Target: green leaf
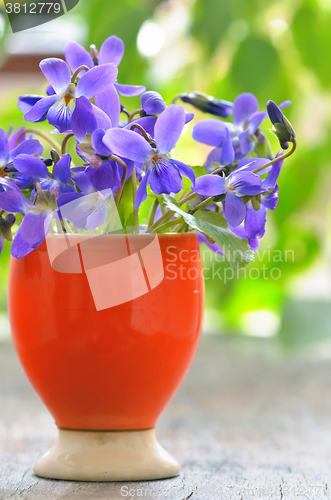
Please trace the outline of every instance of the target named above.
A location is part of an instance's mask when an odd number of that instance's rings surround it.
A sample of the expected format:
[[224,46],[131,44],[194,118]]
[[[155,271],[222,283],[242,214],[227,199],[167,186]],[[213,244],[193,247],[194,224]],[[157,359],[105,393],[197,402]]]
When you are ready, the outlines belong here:
[[118,209],[119,216],[124,229],[128,226],[135,226],[134,217],[134,212],[132,192],[132,186],[131,179],[128,179],[125,184],[121,200]]
[[246,240],[242,240],[229,230],[224,223],[225,221],[222,215],[207,211],[202,211],[194,215],[188,214],[178,207],[175,200],[171,197],[167,195],[162,195],[163,203],[166,208],[182,216],[184,220],[190,227],[199,231],[205,234],[214,240],[221,248],[229,264],[233,269],[237,269],[243,267],[253,260],[254,256],[254,252],[250,248]]

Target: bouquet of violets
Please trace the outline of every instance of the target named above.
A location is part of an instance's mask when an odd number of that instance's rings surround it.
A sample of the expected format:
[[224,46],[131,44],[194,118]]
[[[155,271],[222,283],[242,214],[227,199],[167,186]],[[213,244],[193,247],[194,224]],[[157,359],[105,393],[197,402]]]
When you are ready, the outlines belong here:
[[[68,43],[64,52],[65,60],[52,58],[41,61],[40,68],[49,83],[45,95],[22,95],[17,104],[27,122],[46,121],[55,128],[50,136],[30,127],[7,133],[0,128],[0,254],[6,241],[12,241],[11,255],[18,259],[27,255],[41,244],[49,232],[82,233],[89,231],[106,234],[115,230],[108,215],[111,208],[117,211],[125,232],[142,233],[181,233],[197,231],[199,240],[225,256],[232,267],[242,267],[252,259],[259,246],[259,240],[264,235],[267,211],[276,209],[279,191],[277,181],[284,160],[294,152],[296,147],[295,132],[281,109],[288,105],[287,101],[278,106],[272,101],[267,102],[267,111],[260,111],[256,97],[249,93],[240,94],[233,103],[195,92],[179,94],[168,107],[160,94],[137,85],[124,85],[117,82],[118,67],[124,52],[123,41],[111,35],[98,50],[93,44],[89,52],[74,41]],[[193,127],[193,139],[213,147],[203,166],[192,167],[171,154],[186,125],[194,117],[179,102],[186,103],[205,113],[217,117],[199,120]],[[260,125],[269,116],[282,150],[274,157],[267,139],[260,129]],[[121,104],[120,96],[141,96],[141,107],[131,112]],[[75,164],[67,151],[68,141],[75,141],[79,164]],[[38,139],[50,144],[52,150],[45,152]],[[149,207],[149,216],[141,216],[143,204]],[[64,134],[61,145],[54,134]],[[233,122],[221,119],[229,119],[232,114]]]

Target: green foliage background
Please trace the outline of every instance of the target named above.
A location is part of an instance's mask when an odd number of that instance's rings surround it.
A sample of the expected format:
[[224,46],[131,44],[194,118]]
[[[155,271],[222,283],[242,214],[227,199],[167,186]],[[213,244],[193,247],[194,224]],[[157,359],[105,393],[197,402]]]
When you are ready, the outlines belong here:
[[[331,83],[328,57],[331,50],[331,3],[327,0],[293,0],[289,1],[251,0],[175,0],[171,2],[152,0],[92,0],[82,0],[78,8],[90,26],[89,42],[99,46],[110,33],[120,36],[125,42],[126,52],[120,67],[120,83],[146,84],[148,88],[158,90],[170,104],[175,95],[183,91],[198,90],[232,101],[240,92],[254,92],[264,110],[267,99],[271,99],[279,103],[288,98],[294,103],[286,113],[297,131],[298,139],[298,152],[287,162],[280,179],[280,202],[275,212],[269,215],[267,234],[263,242],[260,257],[247,268],[277,265],[281,272],[281,278],[276,280],[235,278],[226,283],[219,279],[206,280],[207,311],[212,311],[215,328],[221,325],[228,331],[239,331],[245,328],[243,320],[245,313],[260,310],[269,310],[282,318],[284,307],[289,315],[291,301],[298,301],[297,286],[292,285],[322,262],[326,273],[329,268],[329,206],[331,177],[330,154]],[[138,33],[144,21],[153,19],[162,25],[171,11],[175,11],[178,6],[183,8],[188,18],[186,29],[176,32],[175,26],[167,31],[165,48],[152,59],[138,54],[136,42]],[[209,149],[194,143],[188,132],[180,143],[177,152],[180,159],[186,158],[194,166],[202,163]],[[19,126],[21,115],[15,110],[17,96],[10,95],[0,108],[1,127]],[[171,77],[167,77],[165,53],[175,54],[185,53],[184,62]],[[8,247],[0,264],[0,307],[5,305],[6,281],[8,254]],[[283,324],[281,335],[285,341],[291,342],[294,323],[299,329],[305,307],[291,320],[289,329]],[[294,250],[294,261],[272,263],[268,257],[275,250]],[[132,110],[139,105],[139,99],[123,100]],[[214,269],[223,268],[225,264],[213,261]],[[205,266],[210,265],[210,256],[206,253]],[[269,125],[266,121],[262,128],[267,134]],[[273,148],[277,151],[277,144],[272,137]],[[211,277],[211,269],[205,276]]]

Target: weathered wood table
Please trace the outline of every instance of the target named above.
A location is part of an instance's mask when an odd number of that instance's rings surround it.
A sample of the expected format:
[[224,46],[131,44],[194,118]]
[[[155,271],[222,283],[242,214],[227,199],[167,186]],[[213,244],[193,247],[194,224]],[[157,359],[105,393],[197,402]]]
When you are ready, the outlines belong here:
[[207,335],[203,337],[193,366],[184,384],[160,420],[158,427],[158,439],[181,463],[182,471],[179,477],[170,480],[139,483],[81,483],[41,479],[33,475],[32,464],[56,439],[56,430],[52,419],[27,382],[10,343],[0,343],[0,499],[35,499],[46,500],[147,498],[176,500],[269,498],[288,499],[309,498],[314,499],[331,497],[331,358],[327,356],[323,358],[309,353],[302,355],[282,355],[275,348],[273,341]]

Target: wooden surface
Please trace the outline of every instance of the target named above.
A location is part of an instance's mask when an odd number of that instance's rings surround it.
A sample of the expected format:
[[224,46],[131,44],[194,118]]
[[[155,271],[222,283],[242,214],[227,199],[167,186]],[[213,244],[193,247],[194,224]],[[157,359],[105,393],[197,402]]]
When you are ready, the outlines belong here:
[[331,497],[331,358],[310,353],[303,355],[282,355],[274,348],[273,341],[204,336],[192,368],[184,384],[161,418],[157,428],[159,440],[182,464],[181,476],[170,480],[141,483],[80,483],[39,479],[31,472],[34,461],[51,446],[56,437],[56,429],[50,416],[27,382],[9,342],[0,344],[0,499],[37,499],[44,500],[148,498],[159,499],[226,499],[267,498],[288,499],[309,498],[314,499]]

